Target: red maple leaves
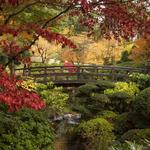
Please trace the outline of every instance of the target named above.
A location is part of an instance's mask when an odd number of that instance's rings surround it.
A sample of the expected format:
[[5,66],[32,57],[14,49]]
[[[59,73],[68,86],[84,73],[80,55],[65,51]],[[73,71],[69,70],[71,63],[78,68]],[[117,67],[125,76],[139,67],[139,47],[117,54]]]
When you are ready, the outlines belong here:
[[147,11],[150,7],[150,3],[148,1],[144,1],[142,0],[137,2],[133,1],[127,1],[107,0],[73,0],[74,3],[78,5],[83,15],[82,19],[81,24],[87,26],[91,30],[93,29],[92,26],[94,27],[95,23],[98,26],[104,36],[104,37],[108,38],[112,36],[113,36],[117,39],[119,39],[119,37],[124,37],[122,38],[128,39],[136,36],[137,34],[145,37],[150,34],[150,19],[148,14]]
[[14,6],[19,4],[19,0],[0,0],[0,4],[4,4],[7,3],[5,4],[10,4]]
[[13,35],[14,37],[18,35],[19,32],[17,32],[19,31],[6,25],[0,25],[0,33],[3,34],[5,33],[6,35],[8,33]]
[[44,102],[37,93],[33,92],[31,92],[18,86],[19,82],[22,82],[19,80],[17,80],[15,76],[10,77],[4,70],[3,72],[1,68],[0,70],[1,73],[0,78],[0,103],[6,104],[8,106],[8,110],[11,112],[17,111],[25,107],[30,108],[36,109],[37,110],[41,109],[45,107],[45,103]]
[[3,49],[3,52],[9,56],[13,56],[19,53],[22,49],[22,48],[17,45],[14,41],[10,41],[2,40],[0,43]]
[[55,32],[49,31],[47,30],[42,28],[35,24],[31,24],[27,27],[29,27],[35,31],[36,33],[44,38],[48,41],[50,42],[55,41],[58,43],[62,43],[61,44],[69,47],[75,49],[76,47],[76,46],[72,41],[67,38],[66,38],[62,35],[58,33],[53,33]]
[[[0,69],[0,103],[6,104],[8,106],[8,110],[12,112],[15,111],[19,110],[25,107],[32,108],[37,110],[41,109],[45,107],[45,104],[37,93],[28,91],[28,90],[22,88],[17,86],[20,81],[16,79],[15,75],[10,77],[4,70]],[[29,31],[34,36],[36,35],[41,36],[48,40],[49,42],[54,41],[63,45],[69,46],[71,48],[76,48],[76,46],[71,41],[60,34],[49,31],[35,24],[28,24],[21,27],[18,27],[18,29],[13,29],[10,27],[6,25],[5,26],[1,25],[0,26],[0,33],[3,34],[10,34],[16,37],[20,33],[24,31]],[[11,41],[9,40],[1,40],[0,45],[1,43],[2,52],[10,59],[17,60],[24,63],[29,63],[30,61],[30,57],[24,57],[23,53],[29,50],[30,46],[28,47],[29,46],[20,47],[16,41],[16,39],[15,39]]]

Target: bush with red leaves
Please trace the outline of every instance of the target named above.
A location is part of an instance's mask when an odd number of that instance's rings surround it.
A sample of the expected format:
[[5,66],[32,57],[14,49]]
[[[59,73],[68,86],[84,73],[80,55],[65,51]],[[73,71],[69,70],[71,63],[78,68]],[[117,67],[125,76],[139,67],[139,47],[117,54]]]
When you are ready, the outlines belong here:
[[18,86],[18,85],[21,81],[16,79],[16,76],[9,76],[8,73],[7,73],[1,69],[0,70],[1,73],[0,78],[0,103],[5,104],[7,107],[8,105],[8,111],[12,112],[17,111],[23,108],[30,108],[34,109],[39,110],[45,107],[45,103],[44,102],[37,93],[33,92],[31,92]]

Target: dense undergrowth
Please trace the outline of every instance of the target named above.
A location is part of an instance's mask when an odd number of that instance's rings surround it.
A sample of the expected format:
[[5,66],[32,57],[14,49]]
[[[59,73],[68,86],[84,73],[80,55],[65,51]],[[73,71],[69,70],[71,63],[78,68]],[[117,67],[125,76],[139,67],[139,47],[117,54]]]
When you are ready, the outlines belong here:
[[19,85],[22,88],[31,92],[37,92],[47,105],[43,110],[39,111],[28,109],[24,109],[13,113],[7,112],[8,108],[4,105],[0,106],[1,111],[0,114],[0,149],[3,150],[24,150],[22,149],[31,150],[54,150],[54,145],[56,129],[56,124],[52,123],[49,119],[50,118],[68,113],[81,113],[82,118],[79,124],[70,127],[68,126],[68,130],[66,134],[70,140],[74,143],[78,150],[132,150],[133,146],[137,150],[149,150],[150,132],[150,92],[149,83],[146,81],[149,79],[148,75],[133,74],[128,82],[117,82],[115,83],[107,81],[98,81],[95,83],[88,83],[77,88],[71,102],[68,102],[68,95],[62,87],[57,87],[52,83],[43,84],[35,83],[30,78]]
[[80,143],[78,149],[103,150],[111,149],[112,150],[128,150],[132,149],[139,150],[150,149],[149,144],[145,144],[145,140],[150,141],[150,120],[149,116],[150,108],[150,94],[149,96],[150,91],[149,84],[147,81],[149,79],[149,75],[139,74],[131,74],[129,82],[118,82],[114,83],[106,81],[97,81],[97,83],[91,84],[87,84],[79,87],[76,92],[73,101],[72,110],[82,113],[82,121],[80,125],[74,130],[72,138],[77,140]]

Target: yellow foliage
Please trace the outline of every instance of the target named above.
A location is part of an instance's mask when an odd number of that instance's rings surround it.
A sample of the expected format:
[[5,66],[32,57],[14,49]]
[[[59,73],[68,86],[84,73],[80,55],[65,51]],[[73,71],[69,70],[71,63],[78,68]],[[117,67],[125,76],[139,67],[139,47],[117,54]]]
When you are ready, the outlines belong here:
[[[62,61],[66,60],[76,62],[84,63],[103,64],[105,58],[108,57],[116,61],[120,59],[121,51],[122,49],[123,51],[123,46],[118,44],[118,42],[114,39],[113,39],[109,41],[105,39],[102,39],[98,41],[94,41],[92,38],[88,37],[87,38],[87,33],[83,32],[83,33],[68,37],[71,40],[77,45],[78,49],[76,50],[69,49],[68,47],[62,49],[62,47],[61,45],[57,45],[54,43],[49,43],[44,39],[40,37],[38,41],[38,47],[42,48],[47,51],[47,58],[51,58],[52,55],[57,53]],[[34,51],[34,56],[39,56],[38,51],[36,46],[33,46],[31,50]],[[64,29],[63,33],[65,33],[67,34],[69,30],[68,29]]]
[[35,84],[33,80],[34,79],[28,78],[28,80],[26,80],[18,84],[18,86],[29,91],[35,91],[37,86],[36,82]]
[[27,40],[32,40],[32,36],[26,32],[22,32],[21,35],[21,37]]

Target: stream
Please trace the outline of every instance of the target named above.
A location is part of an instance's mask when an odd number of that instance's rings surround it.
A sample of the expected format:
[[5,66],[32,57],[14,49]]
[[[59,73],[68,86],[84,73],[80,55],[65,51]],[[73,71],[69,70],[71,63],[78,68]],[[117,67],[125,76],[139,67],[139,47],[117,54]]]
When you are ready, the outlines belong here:
[[[69,140],[68,135],[67,137],[67,133],[70,127],[73,127],[79,124],[81,116],[81,114],[66,114],[64,115],[63,115],[55,117],[52,119],[50,120],[53,121],[56,125],[56,132],[55,130],[56,135],[55,150],[77,150],[75,141],[73,141]],[[69,145],[72,147],[67,146]]]

